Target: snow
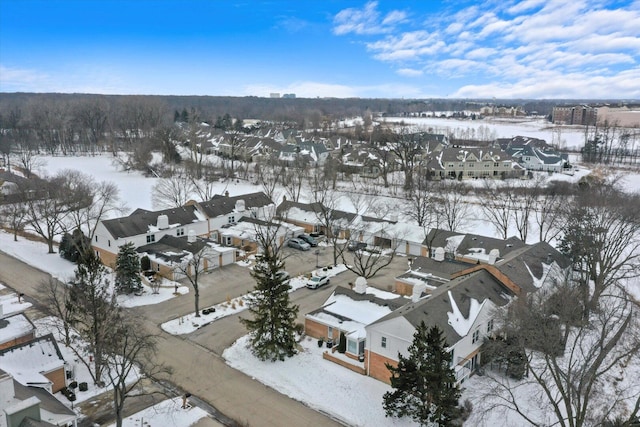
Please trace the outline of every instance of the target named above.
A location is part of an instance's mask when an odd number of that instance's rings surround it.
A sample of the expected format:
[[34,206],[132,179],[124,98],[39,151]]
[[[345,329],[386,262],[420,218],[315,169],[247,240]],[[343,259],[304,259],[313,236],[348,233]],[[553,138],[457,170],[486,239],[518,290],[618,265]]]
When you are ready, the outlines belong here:
[[293,399],[303,402],[310,407],[327,414],[345,424],[353,426],[417,426],[409,419],[386,418],[382,405],[382,395],[392,389],[387,384],[352,371],[322,358],[322,353],[327,349],[317,347],[317,340],[307,337],[300,344],[300,353],[282,362],[259,361],[247,346],[249,342],[248,336],[244,336],[223,352],[223,356],[229,365],[251,376],[262,383],[275,389]]
[[3,319],[7,324],[0,328],[0,344],[4,343],[23,336],[33,331],[34,327],[27,318],[22,314],[17,314]]
[[487,300],[485,300],[480,304],[476,299],[472,298],[470,300],[469,317],[465,318],[460,311],[450,290],[448,294],[452,309],[452,312],[447,312],[449,325],[451,325],[459,336],[463,337],[467,335],[475,322],[477,317]]
[[327,301],[323,308],[327,312],[335,314],[339,316],[345,317],[362,324],[367,325],[383,317],[391,312],[389,306],[383,306],[367,301],[356,301],[346,295],[339,295],[333,294]]
[[23,300],[25,299],[20,300],[23,302],[18,302],[19,298],[18,294],[14,293],[4,295],[0,296],[0,304],[1,308],[0,313],[0,317],[2,317],[21,312],[32,306],[32,304]]
[[60,257],[58,253],[48,254],[47,245],[41,242],[29,240],[19,235],[17,243],[13,239],[13,235],[0,229],[0,246],[2,251],[22,261],[39,269],[49,273],[54,277],[64,282],[74,277],[75,264]]
[[[188,427],[195,424],[202,418],[207,417],[207,413],[203,410],[197,407],[190,407],[187,409],[182,409],[182,398],[174,398],[165,400],[133,415],[123,419],[123,427],[161,426],[184,427]],[[116,424],[111,424],[107,427],[114,427]]]

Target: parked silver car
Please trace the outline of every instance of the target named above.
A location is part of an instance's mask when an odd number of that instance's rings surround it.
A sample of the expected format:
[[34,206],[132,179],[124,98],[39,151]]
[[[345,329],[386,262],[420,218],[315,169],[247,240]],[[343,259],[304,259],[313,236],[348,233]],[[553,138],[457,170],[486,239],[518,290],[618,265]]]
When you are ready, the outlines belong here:
[[330,283],[330,279],[329,276],[313,276],[307,281],[306,286],[311,289],[316,289],[321,286],[326,285]]
[[288,246],[294,248],[305,251],[310,250],[311,246],[307,243],[300,239],[296,238],[293,238],[288,241]]

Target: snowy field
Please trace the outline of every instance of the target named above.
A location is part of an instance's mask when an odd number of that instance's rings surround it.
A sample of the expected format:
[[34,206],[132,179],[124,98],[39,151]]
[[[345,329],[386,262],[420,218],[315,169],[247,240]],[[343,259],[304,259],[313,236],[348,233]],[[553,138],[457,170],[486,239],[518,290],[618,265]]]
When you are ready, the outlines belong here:
[[[175,398],[166,400],[131,416],[123,419],[123,427],[160,427],[164,426],[179,427],[188,427],[196,423],[201,419],[207,416],[207,413],[198,407],[191,407],[185,410],[181,408],[182,402],[182,398]],[[107,427],[114,427],[116,424],[112,424]]]

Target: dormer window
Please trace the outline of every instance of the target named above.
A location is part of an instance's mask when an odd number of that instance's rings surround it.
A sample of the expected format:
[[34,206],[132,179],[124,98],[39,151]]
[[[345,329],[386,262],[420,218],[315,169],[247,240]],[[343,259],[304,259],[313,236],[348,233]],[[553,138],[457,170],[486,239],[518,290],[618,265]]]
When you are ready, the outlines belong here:
[[152,235],[147,235],[146,238],[147,243],[151,243],[155,242],[155,235],[151,234]]
[[183,236],[184,234],[184,227],[183,227],[176,229],[176,236]]
[[229,216],[228,219],[228,223],[230,224],[235,223],[235,216]]

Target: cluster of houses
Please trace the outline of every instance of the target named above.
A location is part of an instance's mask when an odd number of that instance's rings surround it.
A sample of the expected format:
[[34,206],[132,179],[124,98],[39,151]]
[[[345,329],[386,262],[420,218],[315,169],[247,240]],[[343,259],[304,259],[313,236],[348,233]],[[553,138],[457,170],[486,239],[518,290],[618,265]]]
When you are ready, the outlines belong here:
[[[363,142],[354,141],[343,136],[321,137],[293,129],[279,130],[270,128],[257,130],[252,134],[230,135],[223,132],[207,131],[199,149],[208,154],[214,154],[224,157],[233,157],[248,162],[256,162],[272,160],[291,164],[295,162],[321,166],[331,157],[335,159],[342,172],[356,174],[366,178],[378,178],[383,170],[391,171],[400,170],[401,164],[391,148],[392,142],[382,147]],[[416,163],[427,164],[427,172],[435,179],[455,178],[460,179],[492,178],[497,179],[518,177],[527,178],[527,170],[562,172],[569,166],[566,155],[562,155],[544,141],[533,138],[518,137],[497,140],[488,147],[462,147],[452,146],[447,135],[419,132],[404,136],[417,145]],[[379,152],[384,149],[388,151],[384,156]]]
[[[517,297],[538,290],[544,283],[568,275],[570,265],[562,254],[545,242],[529,245],[514,237],[505,240],[432,228],[426,235],[423,227],[332,209],[331,233],[341,238],[361,241],[369,245],[394,250],[408,259],[408,270],[387,285],[388,292],[369,285],[360,277],[351,288],[338,287],[324,304],[306,315],[305,328],[307,335],[325,341],[331,349],[324,352],[324,357],[355,371],[389,383],[387,364],[398,363],[398,353],[406,354],[417,325],[422,321],[430,325],[438,325],[444,332],[458,380],[462,382],[481,364],[481,348],[484,338],[492,335],[494,309],[504,306]],[[190,202],[180,208],[151,212],[138,209],[127,217],[105,220],[98,227],[93,247],[105,264],[112,265],[120,245],[133,241],[140,255],[150,258],[151,269],[168,278],[179,279],[190,272],[175,268],[184,257],[190,257],[204,248],[209,248],[205,269],[213,269],[234,262],[243,254],[260,250],[255,232],[262,227],[274,227],[280,245],[301,233],[328,233],[326,222],[321,220],[328,210],[318,203],[295,202],[284,199],[277,207],[263,192],[232,196],[217,196],[206,202]],[[335,352],[342,333],[346,342],[345,353]]]
[[[326,342],[330,350],[323,352],[323,357],[354,371],[390,383],[390,374],[386,364],[397,366],[399,353],[406,357],[417,327],[423,320],[427,326],[437,325],[444,332],[457,380],[462,383],[480,366],[483,340],[494,335],[494,318],[497,308],[506,306],[515,298],[534,292],[555,280],[562,280],[570,274],[570,264],[564,256],[544,241],[530,246],[515,237],[505,240],[433,229],[424,240],[424,255],[409,259],[407,271],[396,278],[392,293],[368,286],[365,278],[358,278],[351,289],[338,287],[320,307],[307,314],[305,320],[305,334]],[[342,334],[347,341],[344,353],[336,352]]]
[[73,371],[64,359],[52,334],[36,336],[36,328],[25,313],[14,313],[2,314],[2,305],[0,305],[0,427],[29,426],[77,426],[77,414],[53,395],[66,388],[73,375]]

